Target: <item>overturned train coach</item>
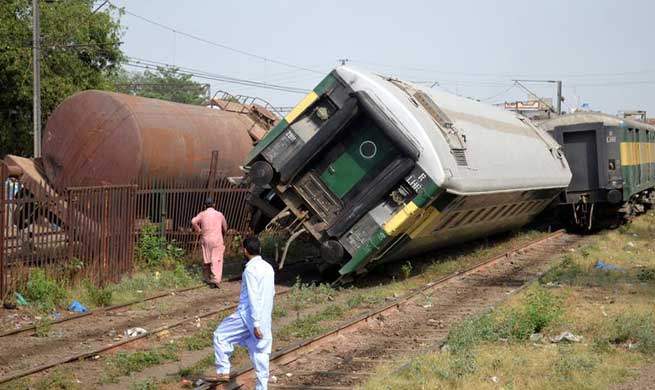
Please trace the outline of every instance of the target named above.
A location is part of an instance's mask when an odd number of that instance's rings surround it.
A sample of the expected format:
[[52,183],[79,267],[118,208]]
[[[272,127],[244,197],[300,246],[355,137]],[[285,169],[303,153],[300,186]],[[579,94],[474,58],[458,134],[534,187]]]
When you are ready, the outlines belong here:
[[655,126],[638,121],[620,118],[598,113],[583,112],[564,116],[541,123],[541,128],[547,131],[561,144],[572,171],[573,178],[569,186],[558,198],[560,209],[576,225],[588,229],[605,225],[616,225],[655,204]]
[[518,227],[527,223],[542,210],[569,184],[571,173],[559,146],[550,136],[523,118],[489,105],[343,66],[334,70],[313,89],[249,154],[246,165],[253,188],[251,203],[276,221],[286,214],[295,217],[294,226],[299,226],[292,238],[305,230],[321,243],[322,267],[338,266],[340,275],[365,272],[378,262],[398,259],[432,249]]

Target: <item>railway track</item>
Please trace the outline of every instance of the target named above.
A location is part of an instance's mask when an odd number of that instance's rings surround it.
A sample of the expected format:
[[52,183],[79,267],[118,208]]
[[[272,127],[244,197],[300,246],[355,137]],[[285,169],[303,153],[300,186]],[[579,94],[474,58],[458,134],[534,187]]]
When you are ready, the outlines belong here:
[[[562,250],[580,240],[580,236],[570,235],[561,230],[543,238],[511,250],[502,255],[484,261],[474,266],[434,281],[383,306],[352,319],[348,320],[322,335],[294,343],[271,355],[271,372],[278,380],[268,385],[273,389],[304,389],[331,390],[348,389],[366,380],[379,363],[398,363],[418,353],[438,348],[444,341],[450,329],[467,316],[490,309],[540,275]],[[218,385],[198,382],[196,390],[253,388],[254,383],[254,372],[252,366],[246,366],[232,374],[230,383]]]
[[[94,356],[170,329],[204,318],[210,317],[234,308],[238,300],[239,280],[231,280],[223,283],[220,290],[202,289],[202,285],[181,289],[112,307],[65,318],[52,324],[49,337],[37,337],[27,332],[35,327],[4,333],[0,339],[0,370],[11,373],[0,377],[0,384],[70,362]],[[131,307],[141,304],[145,304],[165,297],[169,298],[165,304],[172,305],[174,310],[131,310]],[[142,327],[148,331],[144,334],[133,337],[121,337],[123,330],[132,327]],[[146,315],[141,315],[142,311],[146,311]]]

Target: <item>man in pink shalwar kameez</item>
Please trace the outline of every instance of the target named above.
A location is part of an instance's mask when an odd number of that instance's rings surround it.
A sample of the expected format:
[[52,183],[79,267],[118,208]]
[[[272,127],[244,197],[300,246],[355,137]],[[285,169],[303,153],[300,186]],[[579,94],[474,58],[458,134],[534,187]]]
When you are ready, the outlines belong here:
[[223,214],[213,208],[211,199],[207,199],[205,203],[206,209],[192,219],[192,225],[195,231],[201,234],[201,240],[204,264],[203,274],[207,277],[211,274],[207,282],[212,286],[217,287],[221,280],[223,267],[223,258],[225,250],[223,235],[227,232],[228,228],[226,220]]

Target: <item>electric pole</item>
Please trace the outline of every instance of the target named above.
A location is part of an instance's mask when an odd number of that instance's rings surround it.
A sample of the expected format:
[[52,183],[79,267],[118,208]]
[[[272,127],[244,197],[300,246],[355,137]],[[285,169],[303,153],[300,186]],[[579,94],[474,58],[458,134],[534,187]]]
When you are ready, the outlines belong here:
[[40,45],[40,19],[39,0],[32,0],[33,48],[33,125],[34,147],[34,157],[37,158],[41,157],[41,91],[40,68],[40,59],[41,54]]

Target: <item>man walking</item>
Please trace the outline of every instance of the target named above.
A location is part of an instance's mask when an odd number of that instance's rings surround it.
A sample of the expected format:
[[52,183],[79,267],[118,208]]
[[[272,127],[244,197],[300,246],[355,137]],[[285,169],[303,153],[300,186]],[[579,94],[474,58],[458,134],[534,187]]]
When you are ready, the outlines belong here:
[[257,380],[256,390],[266,390],[269,376],[269,357],[272,345],[271,319],[275,292],[273,267],[260,257],[260,243],[258,238],[254,237],[245,238],[243,253],[248,260],[242,276],[240,299],[236,312],[223,320],[214,333],[214,344],[216,368],[217,375],[210,376],[205,379],[212,382],[228,382],[230,369],[229,359],[234,349],[234,345],[240,345],[247,348],[255,369]]
[[203,278],[206,283],[213,287],[217,287],[221,281],[223,268],[223,260],[225,249],[223,235],[227,232],[228,228],[226,220],[222,213],[214,209],[211,197],[208,197],[205,202],[206,209],[191,220],[194,230],[201,235],[201,241],[203,256]]

